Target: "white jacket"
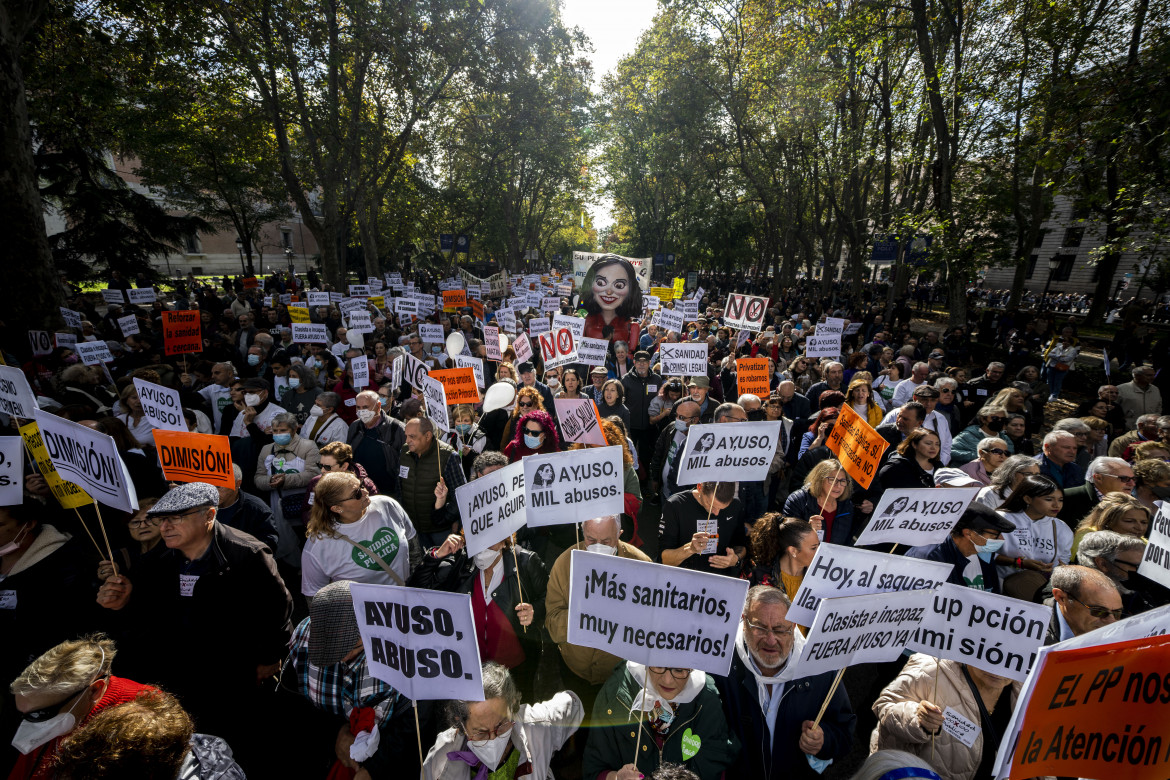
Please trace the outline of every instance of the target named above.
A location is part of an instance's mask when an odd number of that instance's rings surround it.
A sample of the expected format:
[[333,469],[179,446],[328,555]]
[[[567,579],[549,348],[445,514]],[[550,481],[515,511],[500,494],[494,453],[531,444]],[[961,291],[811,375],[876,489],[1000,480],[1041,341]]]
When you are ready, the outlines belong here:
[[[532,773],[528,776],[534,780],[545,780],[554,777],[549,766],[552,757],[577,729],[584,716],[583,704],[573,691],[562,691],[546,702],[520,707],[511,732],[511,743],[522,751],[523,759],[532,762]],[[453,727],[439,734],[436,742],[427,755],[422,772],[422,780],[468,780],[474,776],[469,765],[461,761],[448,761],[447,752],[468,749],[464,734]]]

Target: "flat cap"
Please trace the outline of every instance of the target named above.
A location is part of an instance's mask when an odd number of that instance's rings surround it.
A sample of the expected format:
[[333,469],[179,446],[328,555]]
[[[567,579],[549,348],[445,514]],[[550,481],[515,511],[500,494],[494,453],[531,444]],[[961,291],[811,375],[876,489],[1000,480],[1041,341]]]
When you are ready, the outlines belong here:
[[219,501],[219,493],[217,488],[210,484],[202,482],[194,482],[181,485],[169,491],[146,512],[148,516],[179,514],[198,507],[218,507]]
[[312,600],[310,611],[309,662],[317,667],[339,663],[356,645],[361,638],[350,589],[351,582],[342,580],[331,583],[319,590]]

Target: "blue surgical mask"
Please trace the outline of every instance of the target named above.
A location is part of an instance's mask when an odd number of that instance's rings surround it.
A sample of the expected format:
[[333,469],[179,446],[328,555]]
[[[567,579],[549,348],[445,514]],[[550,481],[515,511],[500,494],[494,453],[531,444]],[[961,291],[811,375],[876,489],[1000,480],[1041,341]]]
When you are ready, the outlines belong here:
[[281,434],[274,434],[273,437],[275,443],[279,445],[286,445],[290,443],[292,437],[292,433],[283,433]]
[[526,446],[530,449],[537,449],[542,445],[542,440],[540,436],[535,436],[528,434],[524,434],[523,438]]
[[257,366],[260,362],[260,356],[256,354],[249,354],[247,357],[247,363],[252,366]]
[[677,432],[682,433],[688,432],[689,425],[686,421],[679,419],[674,420],[674,425]]
[[980,559],[986,563],[990,563],[994,554],[1000,550],[1004,544],[1004,539],[986,539],[982,545],[975,545],[975,549]]
[[465,435],[471,431],[472,425],[469,423],[459,423],[455,425],[458,433]]
[[288,386],[294,389],[300,387],[300,379],[294,376],[288,377]]

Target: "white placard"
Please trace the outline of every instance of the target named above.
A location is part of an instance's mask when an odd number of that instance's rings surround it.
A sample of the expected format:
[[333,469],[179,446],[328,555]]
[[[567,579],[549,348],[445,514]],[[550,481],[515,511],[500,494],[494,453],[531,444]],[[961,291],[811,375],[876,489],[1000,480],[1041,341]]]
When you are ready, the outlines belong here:
[[188,431],[182,408],[180,397],[178,391],[134,377],[133,382],[146,419],[154,428],[182,432]]
[[63,307],[59,309],[67,327],[76,329],[80,329],[82,318],[80,313]]
[[560,298],[555,296],[541,297],[540,308],[541,311],[549,313],[555,312],[560,310]]
[[697,300],[688,301],[682,302],[680,309],[685,323],[694,322],[698,321],[698,309],[699,305]]
[[953,568],[951,564],[910,558],[826,543],[822,543],[813,558],[788,613],[788,620],[803,625],[811,625],[820,602],[825,598],[937,588],[945,583]]
[[847,336],[852,335],[857,333],[861,330],[862,324],[861,322],[850,322],[845,328],[843,335]]
[[666,376],[706,376],[708,364],[708,345],[706,341],[701,342],[663,343],[659,345],[659,354],[661,361],[661,375]]
[[286,306],[292,302],[292,293],[285,293],[278,296],[280,303],[286,305]]
[[301,323],[291,323],[292,339],[293,343],[311,343],[330,344],[327,325],[323,324]]
[[[796,663],[789,663],[780,677],[785,681],[813,676],[858,664],[892,661],[900,657],[911,637],[921,623],[933,594],[928,589],[895,593],[882,593],[823,599],[819,604],[806,641]],[[793,621],[790,610],[787,620]]]
[[661,302],[659,296],[649,295],[643,295],[643,303],[645,311],[655,311],[661,308]]
[[572,332],[567,328],[562,328],[557,330],[541,334],[538,338],[546,371],[567,364],[578,362],[578,353]]
[[516,362],[519,364],[531,361],[533,354],[532,346],[526,334],[518,333],[512,343],[512,346],[516,354]]
[[469,594],[448,593],[444,591],[355,583],[349,587],[370,673],[412,700],[456,699],[466,701],[482,701],[484,697],[481,676],[481,664]]
[[121,305],[125,303],[125,298],[121,289],[113,288],[114,289],[107,288],[100,291],[103,299],[107,304]]
[[818,332],[805,338],[805,356],[811,358],[838,358],[841,354],[841,333],[822,335]]
[[344,299],[344,295],[339,292],[329,291],[330,301],[331,304],[340,304]]
[[38,407],[33,393],[25,375],[19,368],[12,366],[0,365],[0,411],[13,417],[29,420],[33,419],[33,413]]
[[157,295],[155,291],[151,286],[146,288],[134,288],[127,290],[130,304],[148,304],[157,301]]
[[530,338],[535,338],[541,334],[550,332],[552,327],[548,317],[533,317],[528,322],[527,330]]
[[824,322],[816,324],[815,329],[815,333],[822,336],[835,334],[839,335],[843,335],[846,324],[844,318],[826,317]]
[[607,359],[609,342],[604,339],[582,337],[578,346],[578,361],[590,367],[604,366]]
[[420,323],[419,328],[419,337],[424,344],[437,344],[441,345],[445,344],[445,338],[444,329],[441,324]]
[[90,342],[79,342],[76,346],[77,351],[85,365],[99,365],[104,363],[113,361],[113,357],[107,344],[102,340]]
[[55,467],[62,477],[80,486],[96,501],[131,513],[137,511],[138,505],[135,489],[111,437],[98,431],[37,409],[34,415],[49,455]]
[[367,303],[364,299],[345,298],[338,304],[338,308],[342,315],[346,316],[350,313],[356,311],[366,311]]
[[366,389],[370,382],[369,361],[368,357],[364,356],[356,356],[350,359],[350,365],[353,377],[352,382],[354,388],[359,390]]
[[328,292],[307,292],[306,297],[308,306],[316,308],[317,307],[328,307],[330,304],[330,296]]
[[624,504],[623,454],[621,446],[607,446],[553,453],[529,455],[523,458],[528,505],[533,511],[527,522],[530,527],[538,527],[574,523],[608,515],[621,515]]
[[1025,679],[1044,641],[1051,616],[1051,607],[950,583],[943,583],[937,590],[924,621],[908,646],[915,651],[967,664],[996,675],[1020,681]]
[[660,308],[655,311],[651,323],[666,330],[682,333],[684,328],[683,316],[681,312],[671,309]]
[[[58,348],[62,347],[72,349],[76,352],[77,335],[72,333],[53,333],[55,343]],[[128,315],[132,317],[134,315]]]
[[418,312],[418,301],[408,298],[393,299],[395,312],[400,315],[404,315],[417,316]]
[[355,331],[363,334],[373,332],[374,329],[369,311],[363,311],[354,310],[349,313],[347,319],[348,323],[347,328],[350,331]]
[[427,416],[437,428],[445,434],[450,434],[450,428],[445,390],[440,382],[428,375],[423,380],[422,390],[424,397]]
[[497,361],[502,361],[502,353],[500,347],[499,336],[500,330],[498,326],[483,325],[484,341],[487,359]]
[[1170,587],[1170,513],[1168,509],[1170,502],[1163,501],[1150,526],[1147,545],[1138,569],[1138,574],[1164,586]]
[[940,543],[944,541],[969,504],[979,492],[979,488],[923,488],[919,489],[889,489],[884,492],[869,522],[855,544],[859,546],[894,543],[910,547]]
[[780,435],[781,421],[754,421],[752,422],[692,425],[688,430],[684,451],[679,464],[678,485],[692,485],[704,482],[733,481],[742,482],[759,481],[765,479],[775,454]]
[[517,327],[516,317],[512,308],[503,308],[496,311],[495,319],[500,325],[504,332],[511,334],[516,333]]
[[348,292],[350,297],[355,297],[366,298],[370,297],[371,293],[369,285],[348,285]]
[[453,357],[456,368],[472,368],[474,373],[477,385],[482,391],[485,387],[483,360],[479,358],[462,355],[457,355]]
[[0,438],[0,506],[14,506],[23,504],[23,465],[25,460],[23,450],[23,439],[19,436],[5,436]]
[[424,382],[430,376],[426,364],[409,354],[405,354],[404,374],[407,384],[416,390],[420,391],[424,389]]
[[455,495],[463,525],[467,555],[472,556],[498,542],[505,540],[526,524],[526,496],[524,486],[524,461],[518,461],[455,488]]
[[611,555],[572,550],[570,561],[570,586],[567,642],[593,648],[646,665],[695,669],[718,675],[728,675],[734,651],[735,638],[749,583],[738,578],[695,571]]
[[944,709],[942,730],[969,748],[973,748],[976,741],[981,731],[981,726],[969,720],[959,712],[949,706]]
[[390,387],[392,393],[397,394],[401,386],[403,375],[403,368],[405,361],[403,356],[399,355],[392,361],[391,368],[391,382]]
[[563,328],[567,328],[572,332],[575,342],[579,344],[584,336],[585,322],[584,318],[558,313],[553,315],[553,329],[556,330]]
[[52,354],[54,344],[52,336],[48,331],[38,330],[28,330],[28,336],[33,356],[38,357]]
[[766,315],[768,298],[734,293],[730,293],[724,311],[724,326],[740,329],[744,329],[757,332],[763,330],[763,321]]
[[133,313],[117,319],[116,322],[125,338],[131,335],[135,335],[140,333],[137,318]]

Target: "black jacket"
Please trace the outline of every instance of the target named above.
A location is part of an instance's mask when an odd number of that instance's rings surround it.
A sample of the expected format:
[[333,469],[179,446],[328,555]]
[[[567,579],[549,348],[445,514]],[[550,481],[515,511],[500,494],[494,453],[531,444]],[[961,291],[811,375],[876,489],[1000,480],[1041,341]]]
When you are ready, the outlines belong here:
[[405,443],[405,427],[401,422],[383,413],[378,425],[371,430],[359,419],[350,424],[346,441],[354,450],[356,462],[358,448],[366,436],[372,435],[379,441],[386,461],[386,466],[391,484],[377,486],[384,495],[397,495],[400,489],[399,476],[400,452]]
[[648,372],[646,377],[640,377],[635,370],[631,370],[622,377],[621,381],[625,391],[625,404],[630,413],[629,427],[632,431],[645,430],[652,427],[650,423],[648,410],[651,401],[656,396],[663,381],[662,377],[652,372]]
[[[831,527],[831,537],[824,540],[835,545],[848,546],[852,544],[853,505],[851,499],[839,499]],[[783,512],[786,517],[795,517],[807,521],[810,517],[820,514],[822,510],[817,499],[806,487],[802,487],[788,496],[784,503]]]
[[223,517],[224,511],[221,507],[217,516],[222,523],[252,536],[267,546],[270,553],[275,553],[278,541],[278,533],[272,512],[268,503],[253,495],[240,491],[237,503],[231,507],[231,516]]
[[1084,484],[1064,490],[1064,502],[1062,508],[1058,514],[1058,518],[1062,520],[1075,532],[1079,522],[1087,516],[1100,501],[1095,485],[1088,480]]
[[[955,544],[952,537],[948,537],[945,541],[937,544],[914,547],[906,551],[905,555],[912,558],[950,563],[954,567],[947,580],[950,583],[962,586],[965,585],[962,575],[968,561]],[[1002,590],[997,569],[994,564],[979,559],[985,589],[1001,594]]]
[[894,453],[885,464],[878,470],[878,476],[884,489],[929,488],[934,487],[934,477],[924,471],[915,458],[903,456],[899,453]]

